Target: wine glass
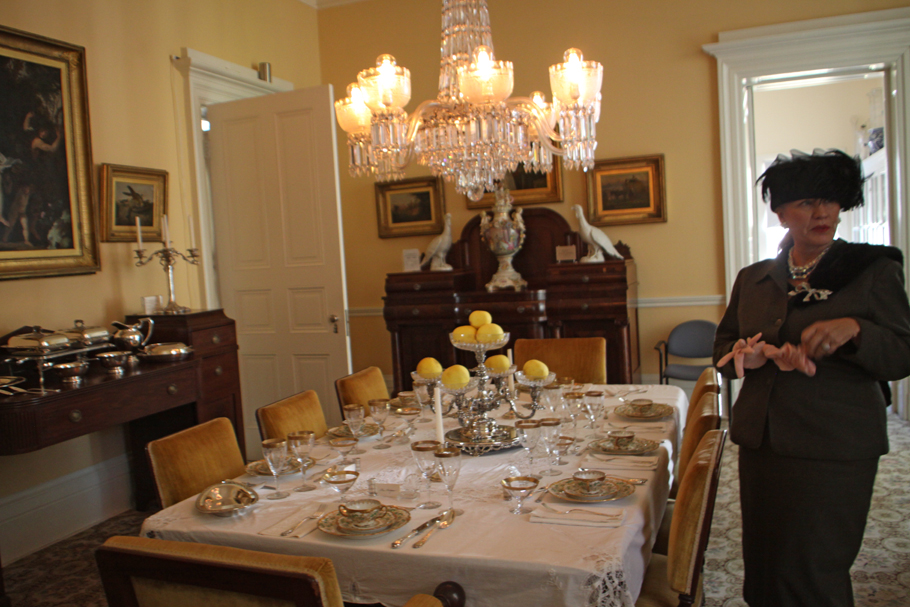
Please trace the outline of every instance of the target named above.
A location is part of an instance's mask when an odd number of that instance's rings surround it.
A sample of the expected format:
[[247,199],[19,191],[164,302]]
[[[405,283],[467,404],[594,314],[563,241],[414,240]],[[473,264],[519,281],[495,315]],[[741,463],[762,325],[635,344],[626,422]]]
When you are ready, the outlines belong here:
[[540,430],[541,424],[539,420],[518,420],[515,424],[515,426],[520,444],[526,450],[529,461],[529,471],[533,466],[533,451],[537,446],[540,436]]
[[370,409],[371,416],[378,426],[380,435],[379,442],[372,449],[387,449],[391,446],[384,441],[384,423],[388,416],[389,412],[389,399],[372,399],[367,402]]
[[551,384],[544,387],[542,392],[541,403],[546,409],[547,414],[555,416],[561,399],[562,392],[560,387],[555,384]]
[[461,467],[461,450],[457,447],[439,447],[432,453],[436,459],[436,469],[447,490],[449,503],[449,510],[453,511],[456,516],[460,516],[464,514],[463,510],[455,508],[454,503],[453,492]]
[[576,385],[577,385],[573,377],[560,377],[556,379],[556,384],[560,386],[562,390],[562,394],[564,397],[567,393],[575,391]]
[[415,407],[405,407],[399,408],[396,412],[400,417],[404,418],[408,425],[407,432],[408,436],[412,435],[416,430],[413,424],[417,417],[420,413],[420,409]]
[[[553,448],[559,437],[560,431],[560,420],[557,418],[544,418],[540,420],[540,437],[543,441],[545,449],[551,458],[554,454]],[[561,471],[554,468],[549,468],[538,473],[542,476],[556,476],[561,474]]]
[[[351,404],[343,406],[343,412],[345,419],[345,423],[349,428],[353,438],[359,438],[364,421],[365,414],[365,410],[363,406],[359,404]],[[365,451],[356,447],[350,453],[357,455],[365,453]]]
[[336,450],[342,457],[340,461],[336,463],[336,466],[341,467],[347,466],[355,463],[354,461],[346,459],[347,457],[357,445],[359,439],[353,438],[336,438],[329,441],[332,448]]
[[430,382],[426,380],[418,380],[413,382],[414,393],[413,393],[418,404],[421,409],[421,418],[416,421],[426,423],[433,421],[433,419],[429,418],[427,412],[431,409],[432,399],[433,397],[429,390],[428,386]]
[[513,496],[517,497],[517,505],[509,511],[513,514],[523,514],[531,511],[523,508],[523,500],[531,494],[537,487],[539,482],[537,478],[530,476],[518,476],[516,477],[509,477],[501,481],[503,487]]
[[306,461],[315,442],[315,435],[313,431],[296,431],[289,434],[287,439],[291,452],[300,464],[300,467],[304,482],[293,490],[296,492],[302,492],[311,491],[317,488],[315,484],[306,482]]
[[411,450],[418,468],[422,475],[425,481],[426,500],[415,507],[422,509],[433,509],[441,507],[441,503],[431,500],[431,477],[436,468],[436,461],[434,457],[434,453],[441,445],[440,441],[432,440],[424,440],[411,443]]
[[[572,421],[572,436],[573,442],[577,442],[578,438],[578,434],[577,423],[579,418],[585,414],[584,401],[584,393],[578,392],[570,392],[565,395],[566,404],[569,416]],[[578,449],[577,444],[575,449]]]
[[565,465],[569,462],[566,461],[562,461],[561,457],[570,453],[576,441],[572,437],[564,436],[558,436],[558,437],[553,446],[553,452],[555,455],[554,465],[560,466]]
[[276,487],[274,492],[267,496],[267,499],[275,500],[286,498],[290,495],[288,492],[280,491],[279,478],[279,474],[285,470],[287,466],[287,441],[284,439],[267,439],[262,442],[262,451],[268,466],[274,477]]
[[336,471],[334,472],[328,472],[323,476],[323,480],[334,490],[339,493],[339,504],[344,502],[344,497],[347,492],[359,477],[359,473],[355,471]]
[[604,394],[602,391],[590,391],[585,393],[585,403],[587,416],[590,422],[590,428],[594,431],[592,436],[595,440],[604,437],[598,433],[598,428],[597,421],[602,417],[604,406],[604,402],[603,398]]

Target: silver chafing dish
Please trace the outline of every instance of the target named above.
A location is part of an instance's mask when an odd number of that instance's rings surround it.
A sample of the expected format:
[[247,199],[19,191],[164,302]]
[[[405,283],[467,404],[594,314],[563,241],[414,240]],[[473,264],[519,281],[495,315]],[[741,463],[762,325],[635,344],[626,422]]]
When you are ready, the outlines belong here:
[[46,330],[36,325],[31,332],[15,335],[10,337],[5,347],[12,355],[39,356],[70,348],[72,343],[69,337],[64,333]]
[[82,320],[75,320],[73,328],[63,330],[58,332],[67,336],[71,342],[84,346],[102,343],[107,343],[110,339],[110,332],[104,327],[98,326],[86,327]]

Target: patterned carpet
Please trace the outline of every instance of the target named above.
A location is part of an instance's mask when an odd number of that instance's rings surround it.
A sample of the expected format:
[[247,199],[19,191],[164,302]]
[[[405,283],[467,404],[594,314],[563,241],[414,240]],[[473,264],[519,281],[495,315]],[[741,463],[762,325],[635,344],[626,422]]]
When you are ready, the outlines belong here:
[[[893,416],[889,420],[891,452],[881,460],[873,500],[862,549],[853,571],[854,588],[857,607],[907,607],[910,603],[910,423]],[[19,561],[3,569],[8,594],[14,607],[107,607],[94,561],[94,549],[112,535],[137,535],[146,513],[129,511]],[[727,442],[710,543],[706,559],[706,607],[746,607],[741,595],[742,577],[742,560],[736,446]]]

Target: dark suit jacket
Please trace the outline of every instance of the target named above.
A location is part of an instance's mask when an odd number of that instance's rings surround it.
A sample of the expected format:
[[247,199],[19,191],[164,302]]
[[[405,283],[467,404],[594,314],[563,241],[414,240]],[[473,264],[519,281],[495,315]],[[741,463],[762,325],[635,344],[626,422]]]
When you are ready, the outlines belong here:
[[[731,439],[747,448],[759,448],[767,426],[769,446],[777,454],[794,457],[845,460],[875,457],[888,452],[884,395],[878,381],[897,380],[910,375],[910,313],[901,264],[884,256],[878,258],[825,300],[788,308],[787,262],[785,252],[775,260],[766,260],[742,269],[736,280],[727,309],[715,335],[714,362],[729,352],[737,340],[762,332],[762,340],[779,347],[786,342],[799,344],[802,331],[816,321],[844,317],[856,318],[861,328],[859,346],[849,342],[832,354],[817,361],[817,374],[811,378],[797,371],[783,372],[771,360],[759,369],[747,369],[741,391],[732,412]],[[840,252],[848,254],[854,245],[837,240],[827,255],[831,256],[836,247],[849,247]],[[736,377],[732,361],[720,371],[727,377]]]

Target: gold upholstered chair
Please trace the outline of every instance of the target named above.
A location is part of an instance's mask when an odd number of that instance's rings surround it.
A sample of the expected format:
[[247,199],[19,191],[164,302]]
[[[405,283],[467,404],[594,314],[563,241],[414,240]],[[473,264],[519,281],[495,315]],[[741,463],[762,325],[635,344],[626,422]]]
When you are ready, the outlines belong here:
[[222,416],[149,443],[146,449],[161,506],[165,508],[201,492],[205,488],[222,480],[236,477],[245,473],[245,464],[230,420]]
[[676,506],[677,513],[672,522],[667,555],[653,554],[646,570],[641,592],[635,607],[674,607],[685,605],[701,605],[703,598],[703,580],[704,554],[708,543],[719,479],[721,459],[726,438],[726,430],[711,430],[702,438],[682,480]]
[[[115,536],[108,539],[96,552],[96,559],[109,607],[196,607],[200,605],[229,605],[233,607],[340,607],[344,604],[332,561],[326,558],[266,553],[230,547],[134,537]],[[419,594],[408,601],[405,607],[443,607],[443,602],[429,595]]]
[[[709,392],[721,395],[721,380],[718,372],[712,365],[703,370],[698,379],[692,391],[690,399],[690,403],[698,403],[703,395]],[[687,414],[686,426],[696,408],[690,407]]]
[[368,401],[372,399],[389,399],[390,397],[382,372],[378,367],[372,366],[336,380],[335,384],[339,405],[343,413],[343,406],[350,404],[359,404],[364,407],[366,416],[370,415]]
[[516,339],[514,345],[514,361],[519,370],[529,359],[536,359],[543,362],[559,377],[572,377],[577,383],[607,384],[606,369],[606,340],[601,337],[587,338],[527,339]]
[[314,432],[315,438],[320,438],[327,433],[327,425],[322,407],[316,392],[312,390],[307,390],[271,404],[259,408],[256,412],[257,421],[262,439],[275,438],[286,438],[289,433],[302,430],[309,430]]

